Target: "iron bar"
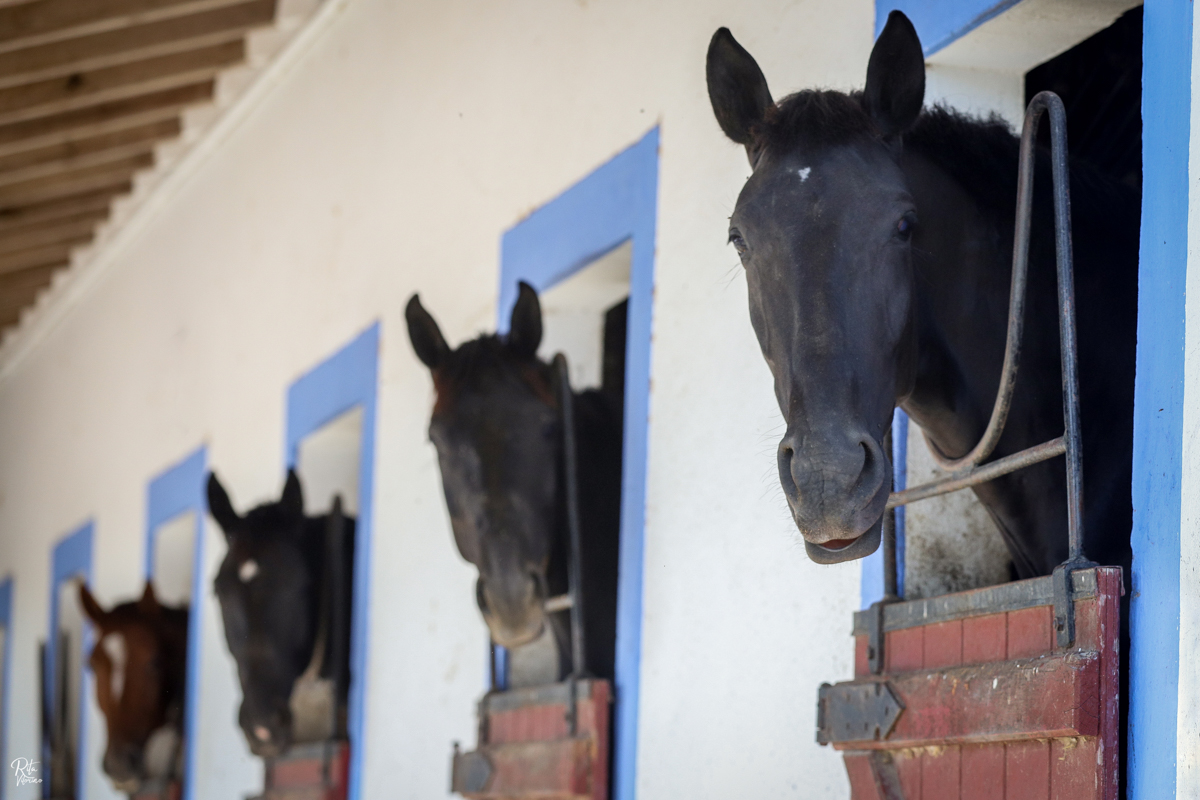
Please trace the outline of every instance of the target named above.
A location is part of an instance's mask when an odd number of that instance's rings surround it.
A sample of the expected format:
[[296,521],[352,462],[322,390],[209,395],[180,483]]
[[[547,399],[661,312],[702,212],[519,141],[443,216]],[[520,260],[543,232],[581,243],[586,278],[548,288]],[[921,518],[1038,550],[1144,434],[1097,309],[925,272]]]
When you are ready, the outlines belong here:
[[1063,436],[1053,440],[1027,449],[979,467],[975,467],[953,475],[899,492],[891,493],[886,507],[890,509],[920,500],[956,491],[980,484],[1062,454],[1067,451]]
[[570,607],[572,656],[573,662],[572,676],[586,675],[584,639],[583,604],[581,593],[581,577],[580,554],[581,542],[577,477],[577,451],[573,409],[573,397],[570,385],[567,361],[564,354],[560,353],[554,357],[554,365],[558,379],[564,444],[563,455],[567,521],[570,550],[568,561],[569,594],[572,600]]

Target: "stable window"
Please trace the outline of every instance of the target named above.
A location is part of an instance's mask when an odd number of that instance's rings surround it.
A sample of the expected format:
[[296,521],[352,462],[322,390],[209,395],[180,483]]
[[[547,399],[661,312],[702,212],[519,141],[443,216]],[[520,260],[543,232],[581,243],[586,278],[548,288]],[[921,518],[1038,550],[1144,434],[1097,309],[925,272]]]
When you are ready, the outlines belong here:
[[52,552],[50,591],[50,618],[47,638],[42,649],[42,771],[44,796],[54,800],[82,800],[86,790],[86,768],[90,761],[86,755],[87,698],[85,677],[91,673],[86,667],[86,657],[92,645],[90,626],[85,621],[79,601],[78,584],[91,581],[93,528],[90,522],[59,542]]

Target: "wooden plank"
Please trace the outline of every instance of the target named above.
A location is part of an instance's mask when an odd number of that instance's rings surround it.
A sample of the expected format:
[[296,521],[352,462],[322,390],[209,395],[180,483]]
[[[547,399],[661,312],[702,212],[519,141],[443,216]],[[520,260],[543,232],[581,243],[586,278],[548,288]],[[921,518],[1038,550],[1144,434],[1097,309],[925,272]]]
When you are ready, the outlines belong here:
[[1092,737],[1054,740],[1050,744],[1050,797],[1056,800],[1102,800],[1101,771],[1097,769],[1099,739]]
[[1053,614],[1053,606],[1040,606],[1007,613],[1007,658],[1011,660],[1036,656],[1052,651],[1054,647]]
[[550,797],[566,800],[592,800],[592,788],[590,778],[592,770],[591,741],[587,739],[564,739],[552,741],[519,742],[497,745],[490,745],[480,748],[492,765],[492,774],[484,790],[480,792],[462,792],[463,796],[475,800],[496,800],[500,798],[523,797],[531,798]]
[[[961,775],[961,757],[960,748],[956,746],[950,746],[927,752],[922,757],[921,800],[960,800]],[[961,798],[961,800],[976,800],[969,796]]]
[[48,163],[6,173],[0,172],[0,189],[11,185],[30,184],[39,181],[47,181],[68,173],[75,173],[92,168],[99,168],[132,160],[153,160],[155,141],[148,142],[136,142],[106,150],[88,154],[56,163]]
[[22,250],[0,255],[0,275],[64,262],[69,260],[70,254],[73,249],[86,243],[91,240],[92,234],[90,233],[49,245]]
[[953,620],[924,627],[924,651],[923,668],[930,669],[958,666],[962,664],[963,620]]
[[28,230],[33,226],[43,225],[84,213],[102,211],[106,213],[113,199],[120,195],[130,193],[133,184],[126,180],[92,191],[58,199],[49,202],[5,209],[0,209],[0,235],[8,235]]
[[147,153],[108,164],[65,172],[50,178],[44,178],[0,187],[0,210],[41,202],[99,189],[117,183],[129,181],[135,172],[153,166],[153,153]]
[[1122,569],[1109,567],[1097,569],[1100,602],[1096,608],[1096,641],[1101,653],[1101,676],[1100,689],[1102,701],[1098,750],[1101,781],[1101,799],[1106,800],[1119,800],[1119,756],[1122,744],[1120,721],[1120,598],[1124,593]]
[[151,57],[171,54],[240,39],[248,31],[271,23],[275,16],[276,0],[239,0],[239,4],[189,15],[111,30],[80,37],[0,53],[0,88],[112,66]]
[[97,211],[91,212],[24,228],[8,235],[0,234],[0,255],[34,247],[44,246],[85,235],[90,235],[95,229],[108,215],[107,208]]
[[919,669],[923,666],[924,648],[924,627],[915,627],[886,633],[884,650],[885,668],[887,672],[902,672],[915,669]]
[[78,37],[109,30],[113,30],[232,5],[240,0],[37,0],[19,5],[0,7],[0,52],[58,40]]
[[158,142],[177,137],[181,131],[181,122],[177,116],[166,119],[108,132],[95,136],[53,144],[0,157],[0,182],[10,182],[46,174],[43,170],[87,166],[89,157],[114,152],[130,152],[131,147],[144,149]]
[[1030,659],[960,667],[931,672],[922,670],[888,676],[888,682],[905,707],[887,741],[862,741],[835,743],[837,749],[878,749],[1097,735],[1099,730],[1097,702],[1100,678],[1100,656],[1095,653],[1065,653]]
[[82,72],[0,90],[0,125],[6,125],[58,113],[121,100],[150,93],[193,84],[212,78],[220,71],[244,60],[245,46],[243,39],[180,53],[171,54],[87,72]]
[[1050,791],[1050,754],[1049,741],[1034,741],[1012,742],[1006,746],[1006,767],[1005,774],[1006,800],[1051,800]]
[[871,766],[869,752],[855,752],[844,754],[844,762],[851,789],[850,795],[852,800],[882,800],[876,786]]
[[208,80],[189,85],[146,94],[117,101],[90,106],[36,119],[0,126],[0,156],[72,140],[178,116],[183,109],[209,100],[213,97],[214,81]]
[[1005,800],[1005,746],[1001,743],[962,746],[961,752],[961,778],[963,795],[971,800]]
[[50,282],[54,273],[66,266],[67,262],[63,261],[0,276],[0,326],[6,327],[18,321],[21,311],[36,300],[37,296]]
[[977,664],[1005,660],[1007,651],[1007,615],[1003,613],[992,614],[963,619],[963,664]]

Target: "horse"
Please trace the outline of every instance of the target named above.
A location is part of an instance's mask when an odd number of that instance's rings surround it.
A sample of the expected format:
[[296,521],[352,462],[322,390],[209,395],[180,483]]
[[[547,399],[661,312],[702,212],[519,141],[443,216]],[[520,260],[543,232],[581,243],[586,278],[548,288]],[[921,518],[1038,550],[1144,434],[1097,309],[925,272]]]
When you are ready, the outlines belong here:
[[160,605],[148,580],[140,599],[122,603],[106,611],[82,582],[79,586],[79,603],[99,634],[88,661],[95,677],[96,701],[106,720],[107,742],[101,765],[117,790],[135,794],[149,779],[169,780],[179,778],[182,772],[183,707],[185,692],[187,637],[189,614],[188,608]]
[[[253,754],[269,759],[285,753],[294,742],[345,736],[355,519],[342,516],[337,500],[331,513],[316,517],[304,515],[301,483],[294,470],[289,470],[280,501],[260,505],[239,516],[214,472],[208,476],[207,489],[208,510],[223,531],[228,548],[213,584],[221,609],[227,645],[236,662],[243,698],[237,719]],[[333,539],[333,530],[341,523],[343,534]]]
[[[779,476],[791,513],[811,558],[824,564],[866,557],[878,547],[892,469],[883,441],[897,405],[919,424],[934,454],[949,460],[969,453],[985,429],[998,387],[1005,346],[1016,198],[1018,140],[1001,119],[972,119],[944,107],[924,108],[925,67],[920,41],[908,17],[893,11],[873,48],[862,92],[804,90],[775,103],[759,65],[724,27],[711,38],[706,68],[709,97],[723,133],[745,148],[752,170],[729,220],[729,241],[738,253],[747,280],[751,322],[774,379],[775,394],[787,427],[777,451]],[[1078,160],[1070,163],[1084,488],[1084,549],[1092,560],[1129,569],[1137,276],[1140,218],[1138,194]],[[992,458],[1004,457],[1063,434],[1063,409],[1049,161],[1043,149],[1037,162],[1022,360],[1008,421]],[[972,488],[1003,535],[1019,579],[1048,574],[1067,558],[1067,495],[1063,462],[1053,459]]]
[[[557,646],[557,679],[585,668],[596,677],[612,679],[614,667],[623,416],[623,358],[606,357],[602,388],[572,393],[577,450],[581,583],[585,666],[572,663],[569,614],[546,612],[546,600],[567,591],[569,540],[565,504],[563,419],[559,385],[554,368],[536,355],[542,336],[542,314],[536,290],[521,281],[507,336],[482,335],[451,350],[435,321],[414,293],[405,308],[409,334],[416,355],[431,371],[436,396],[428,433],[436,449],[454,540],[460,555],[478,569],[475,599],[494,643],[511,649],[528,645],[549,629]],[[617,332],[623,342],[623,320],[606,321],[606,342]]]

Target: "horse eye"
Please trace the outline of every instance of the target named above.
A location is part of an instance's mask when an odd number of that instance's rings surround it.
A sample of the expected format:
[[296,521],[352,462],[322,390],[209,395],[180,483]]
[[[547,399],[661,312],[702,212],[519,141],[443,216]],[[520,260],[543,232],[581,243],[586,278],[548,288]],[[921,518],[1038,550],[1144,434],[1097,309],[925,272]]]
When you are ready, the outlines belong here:
[[730,232],[729,239],[729,243],[733,244],[739,256],[739,257],[744,256],[748,248],[746,243],[740,232],[735,229]]
[[903,241],[908,241],[911,237],[913,230],[915,226],[915,222],[906,215],[898,221],[896,228],[896,235]]

